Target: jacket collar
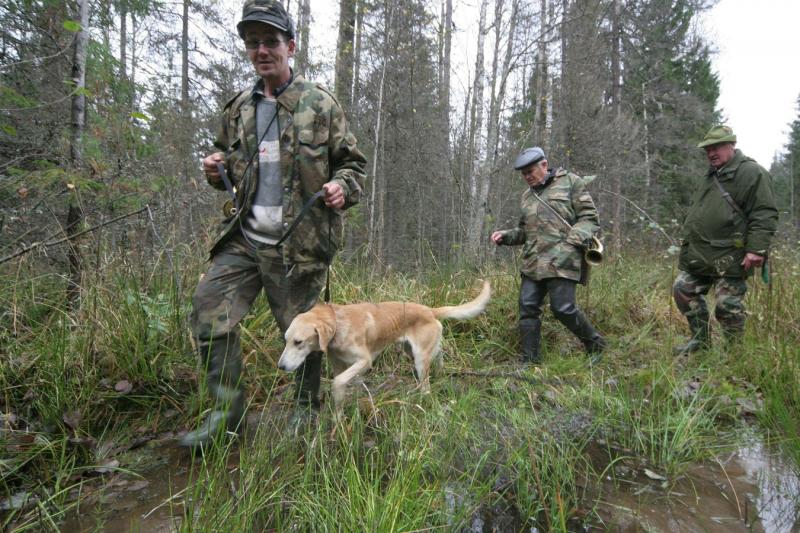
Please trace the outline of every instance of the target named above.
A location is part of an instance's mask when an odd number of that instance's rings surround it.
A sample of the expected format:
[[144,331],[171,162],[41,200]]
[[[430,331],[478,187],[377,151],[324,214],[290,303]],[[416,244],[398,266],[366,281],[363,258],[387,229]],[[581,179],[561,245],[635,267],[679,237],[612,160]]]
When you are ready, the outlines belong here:
[[[301,96],[304,79],[301,75],[295,75],[292,69],[292,77],[283,85],[276,90],[277,95],[276,100],[282,105],[293,112]],[[255,84],[251,92],[253,100],[264,95],[264,83],[263,79],[259,79]]]
[[710,167],[707,173],[707,177],[710,177],[715,174],[720,178],[727,179],[733,176],[743,162],[750,160],[750,158],[743,154],[740,149],[736,149],[734,156],[728,163],[718,169]]
[[294,111],[302,95],[305,83],[305,79],[300,75],[293,75],[293,77],[283,91],[277,96],[277,100],[281,105],[285,107],[290,111]]
[[552,183],[555,178],[560,177],[568,173],[565,169],[558,167],[552,167],[548,169],[548,173],[545,177],[545,181],[541,184],[530,188],[538,193],[545,189]]

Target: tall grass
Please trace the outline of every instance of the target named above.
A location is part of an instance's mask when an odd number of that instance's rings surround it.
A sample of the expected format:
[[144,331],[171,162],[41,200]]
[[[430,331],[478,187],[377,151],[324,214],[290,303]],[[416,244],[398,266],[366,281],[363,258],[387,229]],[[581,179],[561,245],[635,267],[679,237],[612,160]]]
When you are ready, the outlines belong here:
[[[611,343],[601,364],[590,367],[579,343],[546,311],[543,367],[521,367],[516,342],[518,276],[512,265],[493,265],[490,269],[441,268],[412,276],[388,270],[377,274],[366,266],[337,264],[333,272],[333,297],[336,302],[411,300],[433,305],[455,304],[476,296],[479,277],[492,281],[494,295],[487,313],[469,322],[445,322],[445,369],[434,376],[430,395],[418,392],[407,356],[397,348],[388,349],[347,401],[345,422],[334,429],[324,380],[324,406],[319,425],[298,438],[286,432],[291,377],[275,367],[282,342],[263,298],[243,324],[245,382],[255,425],[241,442],[230,441],[195,459],[189,486],[174,501],[173,512],[184,531],[248,530],[395,531],[472,528],[570,530],[594,523],[595,486],[603,470],[587,449],[604,442],[611,462],[625,455],[673,480],[691,464],[709,459],[720,447],[736,447],[734,427],[758,419],[762,428],[777,436],[800,464],[800,428],[795,417],[800,401],[797,317],[800,313],[800,273],[790,268],[775,271],[772,290],[753,282],[747,301],[751,315],[741,346],[725,346],[716,333],[713,350],[687,358],[673,359],[670,348],[687,334],[685,322],[671,304],[670,287],[675,271],[670,259],[618,257],[594,272],[589,287],[579,289],[578,302]],[[0,340],[5,355],[0,370],[3,410],[0,499],[24,492],[38,503],[6,512],[2,526],[35,529],[58,527],[81,483],[96,482],[84,474],[105,459],[103,441],[127,442],[144,429],[152,434],[189,428],[205,407],[186,323],[192,284],[203,265],[187,255],[175,258],[182,284],[162,260],[146,266],[114,262],[85,283],[80,311],[67,311],[60,300],[64,283],[57,277],[21,275],[19,269],[0,273]],[[741,405],[756,406],[754,414]]]

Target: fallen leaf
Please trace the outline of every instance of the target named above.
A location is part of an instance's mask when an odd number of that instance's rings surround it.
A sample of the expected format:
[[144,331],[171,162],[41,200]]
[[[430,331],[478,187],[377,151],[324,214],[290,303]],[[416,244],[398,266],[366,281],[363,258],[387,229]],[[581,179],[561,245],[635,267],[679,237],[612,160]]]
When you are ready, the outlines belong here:
[[129,485],[127,489],[128,491],[133,492],[141,490],[148,486],[151,483],[147,480],[140,480],[138,481],[133,483]]
[[91,449],[96,445],[96,440],[91,437],[71,437],[67,440],[72,444],[84,447]]
[[644,474],[649,478],[653,480],[664,481],[666,481],[666,478],[646,468],[644,470]]
[[115,391],[121,394],[125,394],[130,393],[133,387],[131,383],[127,380],[122,380],[117,382],[114,387]]
[[62,417],[63,422],[71,429],[76,430],[80,424],[82,417],[81,413],[77,410],[73,410],[73,411],[65,413]]
[[37,497],[26,492],[22,491],[14,494],[7,498],[0,500],[0,510],[4,511],[11,510],[17,510],[22,508],[37,501]]
[[101,463],[101,465],[94,468],[93,471],[102,474],[108,473],[113,471],[120,466],[120,462],[115,459],[107,459]]

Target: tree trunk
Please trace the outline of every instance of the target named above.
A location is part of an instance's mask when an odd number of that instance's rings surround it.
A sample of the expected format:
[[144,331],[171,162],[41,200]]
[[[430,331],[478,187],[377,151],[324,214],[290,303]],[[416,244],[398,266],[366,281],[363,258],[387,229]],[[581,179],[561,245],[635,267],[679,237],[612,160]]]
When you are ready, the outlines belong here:
[[469,175],[470,186],[469,191],[469,204],[471,208],[469,214],[469,225],[467,229],[467,236],[466,249],[468,257],[473,258],[477,256],[479,243],[479,234],[480,228],[476,227],[475,220],[477,215],[479,198],[478,193],[478,186],[480,179],[481,161],[484,155],[482,134],[483,122],[484,64],[484,50],[485,38],[488,31],[486,23],[486,15],[488,0],[482,0],[479,18],[479,30],[472,100],[470,115],[470,124],[469,141],[470,151],[469,156],[471,165]]
[[537,145],[543,148],[546,154],[549,149],[546,132],[548,94],[549,58],[547,41],[549,33],[548,6],[547,0],[541,0],[540,9],[541,30],[538,45],[536,69],[536,86],[534,90],[534,114],[531,127],[531,141],[527,144]]
[[73,92],[71,106],[71,129],[70,158],[74,168],[80,167],[83,159],[82,148],[82,140],[85,121],[85,93],[86,63],[88,42],[89,0],[79,0],[80,23],[81,27],[76,35],[72,66],[72,73]]
[[355,46],[352,90],[351,99],[349,103],[350,109],[353,116],[352,120],[355,129],[358,129],[359,119],[359,115],[358,110],[360,106],[356,105],[360,97],[360,75],[362,48],[363,24],[363,16],[365,8],[362,2],[357,1],[356,10]]
[[306,75],[309,67],[309,53],[308,48],[310,43],[309,34],[308,36],[311,20],[311,12],[309,0],[300,0],[297,32],[299,40],[297,53],[295,57],[295,67],[298,72]]
[[452,0],[444,0],[443,5],[443,20],[440,41],[441,54],[440,58],[439,89],[439,104],[442,113],[441,118],[442,130],[445,136],[445,147],[449,146],[450,118],[450,72],[452,37],[452,23],[453,11]]
[[385,201],[385,189],[378,171],[378,164],[379,154],[382,150],[381,146],[383,103],[384,98],[389,49],[389,34],[393,12],[392,4],[387,1],[384,25],[384,49],[375,125],[374,130],[374,148],[372,172],[372,185],[370,193],[370,207],[368,231],[368,250],[372,251],[374,257],[382,259],[383,255]]
[[127,79],[127,14],[128,16],[127,8],[127,4],[125,0],[123,0],[119,3],[120,17],[120,58],[119,56],[120,64],[120,76],[123,80]]
[[181,168],[184,180],[188,180],[191,173],[191,113],[189,97],[189,12],[190,0],[183,0],[182,26],[181,45],[181,56],[182,60],[181,71],[181,95],[180,105],[182,126],[180,130],[179,151],[179,157],[182,162]]
[[348,115],[351,108],[352,96],[354,53],[354,41],[356,18],[356,0],[340,0],[339,28],[335,72],[335,92],[340,102]]
[[480,250],[484,227],[488,211],[489,192],[493,176],[498,172],[497,163],[499,136],[501,119],[500,114],[505,97],[508,78],[510,74],[518,9],[518,0],[513,0],[509,27],[507,45],[504,56],[502,67],[498,66],[502,32],[502,23],[504,0],[498,0],[495,6],[495,15],[494,26],[496,35],[492,67],[492,78],[488,84],[492,89],[492,94],[487,124],[487,139],[486,154],[479,172],[480,182],[473,220],[470,226],[472,230],[470,248],[475,254]]
[[[621,41],[622,37],[621,28],[621,0],[613,0],[612,27],[611,64],[612,85],[611,89],[612,105],[614,120],[620,123],[622,102],[621,57]],[[622,177],[620,172],[613,172],[610,185],[612,193],[612,208],[613,218],[612,241],[618,256],[622,244],[623,206],[621,194],[622,190]]]
[[556,143],[561,160],[561,165],[569,169],[569,151],[567,147],[570,126],[569,122],[566,118],[568,114],[567,90],[566,81],[568,65],[567,62],[568,31],[567,27],[569,7],[569,0],[562,0],[562,10],[560,26],[560,45],[561,49],[560,66],[560,80],[558,98],[558,119],[559,125],[557,133],[553,136],[559,140]]
[[[88,41],[89,9],[89,0],[79,0],[80,31],[76,34],[72,68],[72,79],[74,86],[74,93],[72,97],[70,158],[74,171],[79,172],[83,162],[82,142],[85,119],[85,76]],[[65,296],[68,310],[74,309],[78,304],[80,292],[81,272],[81,262],[78,248],[73,236],[79,231],[84,215],[77,198],[77,193],[73,186],[69,199],[68,211],[65,226],[68,239],[68,256],[69,272]]]

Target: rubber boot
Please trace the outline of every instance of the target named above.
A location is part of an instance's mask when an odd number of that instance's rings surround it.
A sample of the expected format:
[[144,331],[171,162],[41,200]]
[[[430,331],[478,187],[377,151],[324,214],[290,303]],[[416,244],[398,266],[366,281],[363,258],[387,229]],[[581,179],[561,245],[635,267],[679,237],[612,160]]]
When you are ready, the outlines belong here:
[[551,309],[555,317],[582,342],[590,359],[590,365],[597,362],[602,358],[601,354],[606,346],[606,341],[593,327],[586,317],[578,308],[575,302],[575,282],[564,280],[550,282],[549,289],[551,301]]
[[198,349],[206,370],[206,380],[208,391],[214,405],[204,421],[198,428],[184,435],[180,442],[181,446],[194,448],[210,445],[218,435],[239,433],[242,429],[242,423],[244,415],[244,395],[240,387],[241,365],[241,352],[238,335],[231,334],[215,339],[206,341],[198,340]]
[[602,359],[602,353],[605,349],[607,344],[604,338],[594,328],[585,316],[580,310],[574,309],[574,311],[568,314],[553,312],[556,316],[582,343],[590,360],[590,364],[594,364],[598,362]]
[[692,353],[707,349],[710,345],[709,317],[706,315],[694,315],[686,317],[687,319],[692,336],[687,343],[675,347],[674,352],[675,356],[687,356]]
[[316,427],[320,405],[319,395],[322,363],[322,352],[312,352],[307,357],[305,361],[295,372],[295,408],[287,424],[288,433],[295,435]]
[[244,395],[239,389],[219,385],[214,388],[215,405],[203,422],[198,428],[184,435],[180,442],[181,447],[200,448],[210,446],[215,438],[224,434],[237,434],[241,432],[244,413]]
[[522,355],[522,362],[525,364],[541,364],[540,346],[541,338],[541,319],[523,319],[519,321],[520,344]]

